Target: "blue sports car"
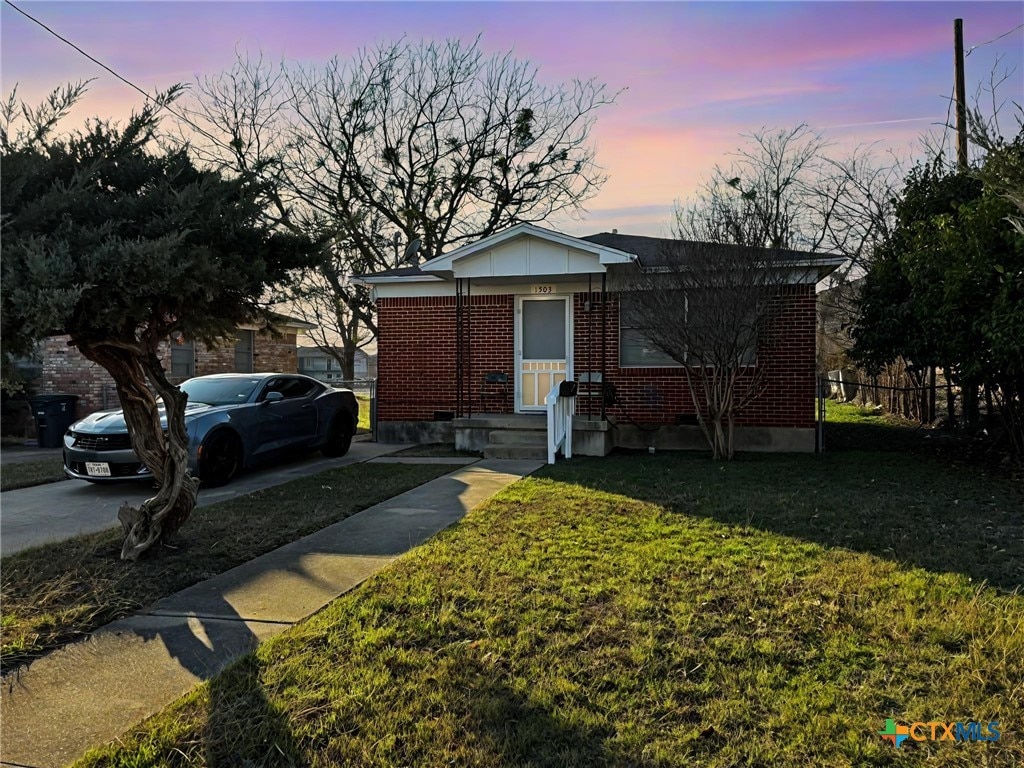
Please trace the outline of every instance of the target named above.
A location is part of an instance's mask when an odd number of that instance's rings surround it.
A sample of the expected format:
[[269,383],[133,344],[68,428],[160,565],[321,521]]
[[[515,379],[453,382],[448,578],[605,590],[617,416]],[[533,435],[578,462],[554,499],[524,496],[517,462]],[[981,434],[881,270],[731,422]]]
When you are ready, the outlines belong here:
[[[179,385],[188,398],[185,417],[189,440],[190,469],[207,487],[229,483],[238,471],[319,448],[328,457],[338,457],[348,452],[358,421],[358,403],[351,391],[334,389],[310,377],[297,374],[260,373],[256,374],[224,374],[196,377]],[[151,474],[135,455],[121,410],[94,413],[72,425],[64,437],[64,471],[69,477],[95,482],[150,478]]]

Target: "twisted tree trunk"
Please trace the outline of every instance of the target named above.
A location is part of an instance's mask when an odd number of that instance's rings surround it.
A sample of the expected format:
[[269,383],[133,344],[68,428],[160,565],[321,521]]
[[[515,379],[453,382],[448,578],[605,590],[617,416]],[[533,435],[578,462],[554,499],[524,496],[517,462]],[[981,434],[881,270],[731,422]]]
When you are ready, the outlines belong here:
[[[78,347],[87,358],[105,368],[114,380],[134,452],[153,475],[157,485],[157,494],[137,507],[124,503],[117,513],[125,534],[121,555],[124,560],[136,560],[151,547],[175,533],[188,518],[196,503],[199,481],[188,474],[188,438],[184,420],[186,396],[168,381],[156,352],[129,345],[78,343]],[[147,386],[147,378],[162,400],[166,410],[167,432],[163,432],[157,399]]]

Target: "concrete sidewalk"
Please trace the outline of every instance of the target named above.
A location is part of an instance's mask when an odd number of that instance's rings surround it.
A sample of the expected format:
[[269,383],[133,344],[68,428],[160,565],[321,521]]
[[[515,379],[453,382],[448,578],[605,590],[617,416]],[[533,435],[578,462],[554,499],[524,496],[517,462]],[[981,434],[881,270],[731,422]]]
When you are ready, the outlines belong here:
[[158,602],[140,615],[117,621],[95,632],[89,639],[44,656],[21,673],[4,676],[1,709],[3,733],[1,758],[5,763],[46,768],[63,765],[79,757],[87,749],[113,740],[144,718],[155,713],[265,639],[283,631],[352,588],[402,554],[449,525],[505,487],[542,466],[534,461],[486,460],[459,469]]

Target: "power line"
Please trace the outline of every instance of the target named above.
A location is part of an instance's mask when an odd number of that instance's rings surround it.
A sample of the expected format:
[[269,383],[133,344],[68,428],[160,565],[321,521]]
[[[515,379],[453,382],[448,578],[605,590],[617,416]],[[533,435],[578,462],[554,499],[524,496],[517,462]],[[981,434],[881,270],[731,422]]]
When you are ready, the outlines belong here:
[[199,126],[183,114],[171,108],[166,102],[162,102],[108,66],[85,51],[77,45],[19,7],[9,0],[3,0],[7,5],[63,42],[122,82],[141,94],[147,99],[158,106],[157,112],[164,108],[207,138],[230,152],[235,151],[231,147]]
[[986,42],[973,46],[964,53],[968,55],[976,49],[995,42],[1023,28],[1024,28],[1024,22],[1016,27]]
[[4,0],[4,2],[16,11],[35,23],[54,36],[126,84],[140,93],[148,99],[153,100],[148,93],[125,78],[120,75],[115,71],[92,56],[75,44],[55,31],[39,20],[32,16],[9,0]]

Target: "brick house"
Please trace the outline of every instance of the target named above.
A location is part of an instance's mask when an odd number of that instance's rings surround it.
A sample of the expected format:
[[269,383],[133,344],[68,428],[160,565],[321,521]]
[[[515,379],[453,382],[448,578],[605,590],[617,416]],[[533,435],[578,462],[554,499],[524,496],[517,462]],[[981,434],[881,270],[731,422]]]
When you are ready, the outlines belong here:
[[[663,239],[606,233],[577,238],[523,223],[421,264],[360,277],[373,291],[378,313],[378,369],[377,414],[379,439],[455,440],[460,447],[504,455],[495,442],[528,442],[495,437],[495,430],[544,428],[545,397],[562,379],[581,381],[573,431],[574,453],[603,455],[616,446],[706,447],[681,367],[646,344],[621,310],[615,275],[635,261],[653,258],[666,243]],[[754,364],[768,366],[766,391],[739,417],[735,443],[740,450],[815,450],[815,285],[843,261],[837,257],[793,252],[793,264],[799,266],[785,291],[777,321],[784,326],[784,343],[770,354],[758,353]]]
[[[296,340],[298,335],[315,326],[299,320],[282,316],[275,324],[278,336],[269,333],[263,325],[240,325],[235,341],[213,348],[187,340],[169,341],[162,349],[162,361],[171,381],[178,383],[194,376],[219,373],[246,372],[296,372],[298,365]],[[68,345],[68,335],[48,337],[38,346],[41,363],[39,376],[33,380],[33,388],[37,394],[60,393],[78,395],[76,415],[82,417],[95,411],[118,408],[119,403],[112,379],[104,369],[88,360],[75,348]]]

